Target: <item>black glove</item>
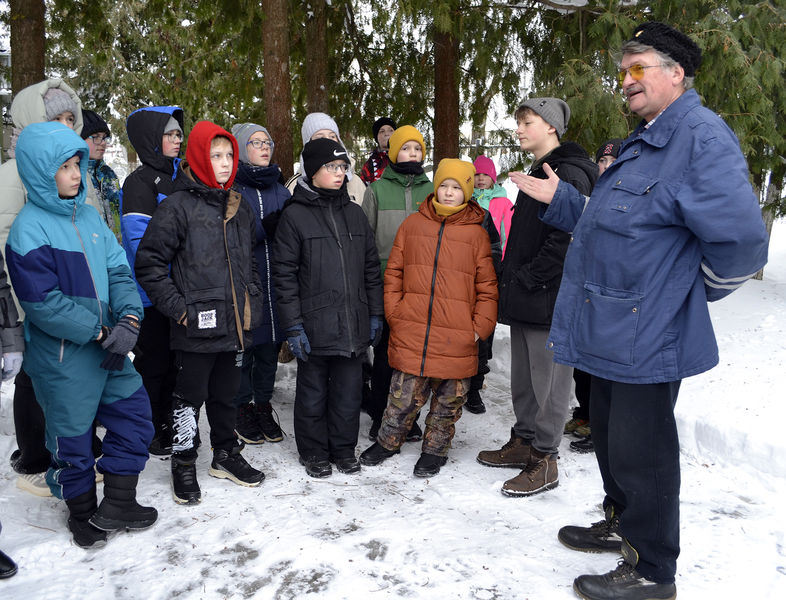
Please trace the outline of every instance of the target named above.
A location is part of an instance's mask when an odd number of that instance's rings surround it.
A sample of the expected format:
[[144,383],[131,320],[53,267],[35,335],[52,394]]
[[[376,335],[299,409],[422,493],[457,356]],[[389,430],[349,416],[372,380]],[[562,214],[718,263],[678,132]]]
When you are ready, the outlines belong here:
[[139,333],[139,322],[127,315],[120,319],[101,344],[102,348],[111,353],[119,354],[125,356],[133,349],[136,344]]
[[267,239],[272,242],[275,236],[276,230],[281,217],[282,210],[278,210],[266,215],[262,220],[262,226],[265,232]]

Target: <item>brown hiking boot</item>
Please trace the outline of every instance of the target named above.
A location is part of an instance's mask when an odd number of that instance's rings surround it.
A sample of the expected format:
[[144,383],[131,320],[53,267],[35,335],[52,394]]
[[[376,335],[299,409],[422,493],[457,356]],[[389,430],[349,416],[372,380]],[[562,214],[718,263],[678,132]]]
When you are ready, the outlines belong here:
[[559,482],[557,463],[557,455],[542,453],[532,447],[530,461],[519,475],[505,482],[502,487],[502,493],[509,496],[528,496],[557,487]]
[[480,452],[477,456],[477,461],[481,464],[493,467],[509,467],[522,469],[526,467],[530,459],[530,453],[531,447],[524,439],[517,436],[511,428],[511,437],[509,441],[503,445],[501,449],[497,450],[485,450]]

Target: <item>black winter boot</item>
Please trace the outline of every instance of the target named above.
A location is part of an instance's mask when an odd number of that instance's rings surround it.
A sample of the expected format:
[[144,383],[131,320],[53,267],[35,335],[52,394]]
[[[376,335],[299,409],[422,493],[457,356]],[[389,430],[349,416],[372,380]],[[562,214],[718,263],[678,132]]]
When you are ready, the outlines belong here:
[[370,466],[375,466],[383,462],[383,461],[400,452],[400,450],[389,450],[383,446],[379,442],[375,442],[374,444],[361,453],[359,460],[363,465]]
[[197,458],[195,450],[189,454],[183,454],[173,453],[171,466],[173,497],[178,504],[187,504],[191,505],[201,503],[201,491],[197,479],[195,463]]
[[418,477],[429,477],[437,475],[440,471],[441,467],[445,465],[447,461],[447,457],[439,456],[431,454],[422,453],[414,468],[413,474]]
[[119,529],[138,530],[147,528],[153,525],[157,519],[158,514],[156,509],[152,507],[143,507],[136,502],[136,489],[138,481],[138,475],[118,475],[110,473],[104,473],[104,497],[98,509],[89,519],[90,523],[95,527],[104,531],[114,531]]
[[107,540],[107,536],[106,532],[96,528],[89,523],[89,519],[93,516],[97,508],[97,500],[95,486],[90,490],[74,498],[65,501],[69,509],[70,515],[68,519],[68,527],[72,534],[75,544],[83,548],[96,547],[101,547],[105,545]]
[[228,479],[239,485],[250,487],[254,487],[259,485],[265,477],[264,473],[252,467],[245,459],[241,453],[244,446],[241,443],[228,450],[220,449],[215,450],[212,462],[208,472],[213,477]]
[[469,389],[464,407],[469,412],[475,414],[481,414],[486,412],[486,408],[480,395],[479,390],[475,389]]

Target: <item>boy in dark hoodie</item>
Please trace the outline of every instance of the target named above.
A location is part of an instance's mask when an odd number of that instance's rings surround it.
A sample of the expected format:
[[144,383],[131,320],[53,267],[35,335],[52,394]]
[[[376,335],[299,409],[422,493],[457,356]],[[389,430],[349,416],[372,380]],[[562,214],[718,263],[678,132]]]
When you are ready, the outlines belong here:
[[198,409],[205,403],[214,457],[208,472],[211,476],[228,479],[240,485],[257,487],[265,475],[250,466],[240,454],[243,446],[235,434],[235,399],[240,385],[242,353],[251,343],[251,330],[262,321],[260,286],[253,253],[256,236],[254,216],[249,205],[232,186],[237,171],[238,157],[237,140],[228,132],[209,121],[199,121],[192,130],[186,154],[187,161],[175,191],[158,207],[138,247],[135,265],[137,280],[160,313],[168,317],[171,328],[171,347],[176,353],[177,376],[173,396],[172,480],[174,498],[177,503],[192,504],[201,501],[201,492],[196,476]]
[[278,307],[281,326],[298,361],[294,423],[296,441],[301,462],[311,477],[329,477],[332,473],[331,461],[341,473],[355,473],[361,469],[355,454],[361,402],[362,362],[368,347],[381,333],[384,312],[379,260],[373,233],[361,208],[351,202],[346,190],[346,173],[350,166],[349,156],[341,144],[326,137],[307,142],[302,153],[304,173],[283,211],[273,245],[273,282],[279,296]]
[[[570,234],[545,224],[539,219],[540,203],[520,191],[516,201],[502,266],[499,321],[511,327],[511,393],[516,422],[511,432],[511,438],[500,450],[480,451],[477,461],[487,466],[521,468],[521,473],[503,484],[502,493],[511,496],[526,496],[558,486],[557,453],[569,407],[573,368],[553,362],[553,353],[546,345],[566,253],[571,239]],[[561,178],[589,197],[598,175],[597,167],[581,147],[571,142],[560,143],[570,118],[570,109],[564,101],[554,98],[530,98],[521,104],[515,114],[518,125],[516,133],[522,150],[531,153],[535,158],[528,174],[546,179],[542,165],[546,161]],[[509,175],[515,183],[517,174],[513,172]]]
[[[179,174],[180,146],[184,139],[184,117],[182,109],[172,106],[156,106],[137,109],[129,117],[126,125],[129,139],[143,164],[127,177],[122,187],[121,214],[122,242],[133,274],[137,248],[153,215],[161,201],[174,191]],[[171,454],[171,399],[177,370],[174,363],[174,354],[170,349],[170,320],[154,307],[142,288],[139,287],[145,314],[134,365],[142,377],[150,398],[155,435],[149,449],[151,454],[163,458]]]

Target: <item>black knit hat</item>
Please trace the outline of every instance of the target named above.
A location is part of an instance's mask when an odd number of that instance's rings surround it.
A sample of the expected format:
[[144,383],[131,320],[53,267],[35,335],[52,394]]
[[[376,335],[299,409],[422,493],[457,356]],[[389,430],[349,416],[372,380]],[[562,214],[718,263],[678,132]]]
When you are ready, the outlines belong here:
[[614,138],[606,141],[599,147],[595,155],[595,160],[596,164],[602,156],[611,156],[616,159],[618,156],[623,140],[619,138]]
[[307,180],[310,181],[316,173],[323,165],[338,160],[342,160],[349,164],[350,160],[346,150],[341,144],[328,138],[320,138],[310,141],[305,144],[301,155],[303,163],[303,169]]
[[377,137],[381,128],[386,125],[392,126],[393,130],[397,129],[397,125],[391,118],[387,117],[382,117],[377,119],[372,126],[373,138],[376,144],[377,142]]
[[634,30],[633,37],[628,41],[641,43],[652,47],[656,50],[665,54],[681,65],[687,77],[693,77],[701,63],[701,50],[698,46],[690,37],[666,24],[659,22],[648,22],[639,26]]
[[83,140],[94,134],[100,132],[104,132],[107,136],[111,135],[110,131],[106,122],[95,112],[90,110],[82,109],[83,129],[82,127],[81,136]]

